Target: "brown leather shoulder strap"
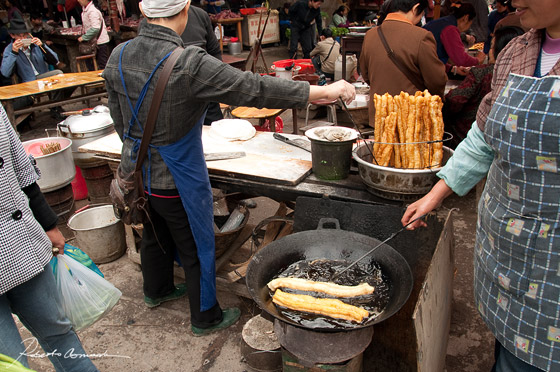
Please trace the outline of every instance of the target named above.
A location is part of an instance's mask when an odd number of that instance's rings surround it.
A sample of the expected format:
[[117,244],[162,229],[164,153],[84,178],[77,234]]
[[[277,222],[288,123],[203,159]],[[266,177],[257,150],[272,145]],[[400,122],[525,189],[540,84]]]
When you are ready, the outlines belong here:
[[148,114],[140,146],[135,168],[136,171],[140,170],[146,155],[147,151],[154,129],[162,98],[171,73],[175,65],[176,61],[179,57],[184,49],[181,47],[177,47],[168,58],[164,65],[163,69],[158,78],[151,104]]
[[394,53],[394,52],[389,46],[387,41],[381,28],[382,26],[377,27],[378,34],[387,52],[387,55],[396,66],[409,80],[418,90],[423,90],[424,85],[422,81],[408,69],[403,64]]

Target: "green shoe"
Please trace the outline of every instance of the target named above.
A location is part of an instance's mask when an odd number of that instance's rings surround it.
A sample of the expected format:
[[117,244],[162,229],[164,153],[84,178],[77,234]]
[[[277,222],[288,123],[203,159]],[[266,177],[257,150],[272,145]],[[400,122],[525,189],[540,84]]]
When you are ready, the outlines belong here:
[[240,309],[233,307],[235,308],[229,308],[222,310],[222,321],[215,325],[207,328],[199,328],[191,325],[191,329],[195,337],[204,336],[226,328],[234,324],[239,319],[240,315]]
[[180,283],[175,286],[175,290],[168,295],[157,298],[151,298],[147,296],[144,296],[144,301],[147,307],[151,308],[156,307],[160,305],[164,302],[173,300],[178,299],[184,297],[187,293],[187,288],[186,283]]

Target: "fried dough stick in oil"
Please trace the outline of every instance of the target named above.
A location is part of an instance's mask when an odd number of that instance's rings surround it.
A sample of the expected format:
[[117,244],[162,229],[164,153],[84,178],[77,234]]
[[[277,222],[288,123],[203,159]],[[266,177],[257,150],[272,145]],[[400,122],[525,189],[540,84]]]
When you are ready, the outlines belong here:
[[278,278],[271,280],[268,284],[269,289],[273,291],[279,288],[288,288],[297,290],[323,293],[337,297],[353,297],[371,294],[374,292],[374,287],[366,283],[362,283],[356,286],[346,286],[328,282],[321,282],[313,281],[301,278],[294,278],[287,277],[283,278]]
[[369,316],[369,312],[362,308],[348,304],[336,299],[328,299],[316,298],[311,296],[286,293],[279,289],[278,288],[273,296],[273,301],[276,305],[298,311],[322,315],[334,318],[354,321],[359,323]]

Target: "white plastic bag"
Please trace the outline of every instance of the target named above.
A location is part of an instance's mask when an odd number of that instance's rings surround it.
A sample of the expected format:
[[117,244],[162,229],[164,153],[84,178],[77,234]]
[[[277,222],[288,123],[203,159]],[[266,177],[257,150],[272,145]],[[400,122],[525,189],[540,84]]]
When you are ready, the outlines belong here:
[[91,270],[72,258],[66,255],[57,255],[58,260],[56,274],[56,284],[60,294],[63,308],[67,316],[73,325],[76,331],[83,329],[89,326],[99,319],[117,303],[122,294],[115,286]]

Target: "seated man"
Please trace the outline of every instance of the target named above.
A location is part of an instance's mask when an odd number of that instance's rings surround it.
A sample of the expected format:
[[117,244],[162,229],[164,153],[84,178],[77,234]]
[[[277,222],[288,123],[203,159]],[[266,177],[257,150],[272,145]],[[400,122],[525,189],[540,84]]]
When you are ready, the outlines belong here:
[[321,33],[320,40],[310,54],[313,63],[316,69],[318,74],[323,73],[327,78],[334,79],[335,64],[337,59],[340,54],[340,44],[332,38],[332,32],[330,28],[324,28]]
[[[36,80],[64,73],[60,70],[55,70],[49,71],[48,64],[56,66],[59,62],[58,57],[54,51],[53,51],[38,38],[31,38],[29,33],[23,20],[19,18],[14,18],[10,23],[8,32],[13,40],[4,50],[2,62],[0,69],[2,75],[7,78],[11,77],[15,70],[20,82],[26,82]],[[74,88],[55,91],[51,95],[51,99],[56,100],[71,96]],[[51,109],[52,117],[59,119],[63,118],[60,114],[61,108]]]

